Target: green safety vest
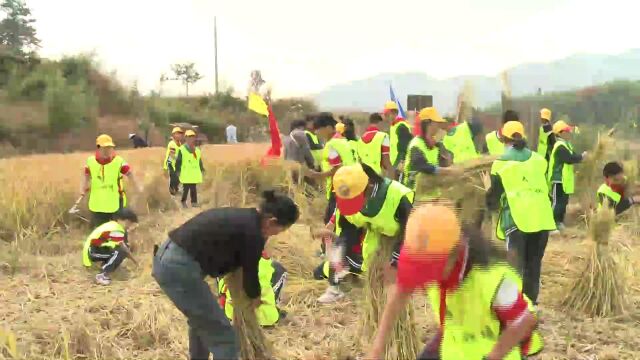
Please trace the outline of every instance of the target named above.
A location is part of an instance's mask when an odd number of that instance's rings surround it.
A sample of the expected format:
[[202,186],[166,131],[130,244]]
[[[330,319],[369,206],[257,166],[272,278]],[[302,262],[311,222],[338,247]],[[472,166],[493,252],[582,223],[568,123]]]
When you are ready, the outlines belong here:
[[[315,150],[311,150],[312,155],[314,159],[315,163],[316,166],[320,166],[322,159],[322,157],[323,149],[319,149]],[[317,136],[317,135],[310,131],[306,130],[305,129],[305,134],[309,136],[316,147],[320,147],[320,142]]]
[[[355,164],[356,160],[352,150],[347,140],[343,138],[331,138],[325,145],[323,152],[322,160],[321,165],[321,170],[324,172],[331,170],[331,166],[329,163],[329,153],[330,147],[337,151],[340,157],[341,161],[344,166]],[[332,191],[332,176],[328,176],[326,179],[326,193],[327,199],[329,199]]]
[[[599,195],[603,195],[607,197],[611,203],[611,205],[616,206],[620,201],[622,196],[618,193],[613,190],[610,186],[605,183],[604,183],[598,188],[597,193]],[[602,207],[603,203],[599,201],[598,200],[599,206],[598,204],[598,208]]]
[[497,131],[493,131],[486,135],[486,142],[489,154],[492,155],[502,155],[505,150],[505,145],[500,139]]
[[179,177],[180,183],[185,184],[198,184],[202,183],[203,179],[202,170],[200,166],[201,155],[201,151],[199,147],[195,147],[195,157],[194,153],[190,152],[186,144],[181,146],[179,151],[182,153],[181,160],[181,167]]
[[[498,159],[492,165],[491,174],[499,174],[504,190],[500,212],[508,210],[518,230],[525,233],[531,233],[548,230],[555,230],[556,226],[553,215],[545,173],[547,163],[545,159],[535,152],[531,152],[531,157],[525,161],[502,160]],[[499,225],[497,231],[498,238],[504,239],[504,229]]]
[[539,129],[538,142],[538,144],[536,152],[540,155],[546,158],[548,147],[548,140],[551,133],[552,132],[548,132],[548,133],[544,131],[542,125]]
[[[271,282],[274,270],[271,259],[261,258],[259,262],[258,275],[261,288],[261,296],[260,294],[261,303],[256,310],[256,315],[259,325],[264,326],[271,326],[276,324],[279,320],[280,316],[276,303],[275,294]],[[231,320],[233,319],[233,303],[229,289],[225,284],[224,279],[220,278],[218,281],[218,288],[219,294],[224,294],[226,298],[224,311],[227,317]]]
[[[126,233],[124,227],[115,221],[110,221],[103,224],[94,229],[86,239],[84,243],[82,254],[82,260],[85,267],[92,267],[92,262],[89,255],[89,251],[93,240],[98,239],[101,234],[105,232],[110,232],[115,231],[119,232]],[[99,246],[113,249],[121,243],[112,241],[106,241]]]
[[[492,309],[492,305],[495,295],[504,279],[509,279],[517,283],[520,291],[522,291],[522,280],[518,275],[509,265],[502,263],[497,263],[485,268],[473,266],[457,289],[446,292],[446,308],[444,325],[442,329],[442,337],[440,345],[440,360],[480,360],[492,351],[497,342],[501,332],[501,325]],[[436,284],[428,287],[427,293],[436,318],[440,321],[440,289]],[[541,352],[544,346],[540,333],[535,328],[529,341],[529,350],[526,356],[531,356]],[[521,360],[521,350],[519,346],[510,351],[503,359],[508,360]],[[531,302],[525,295],[525,299],[531,312],[535,314],[535,310]]]
[[122,177],[121,170],[124,160],[120,156],[116,155],[111,162],[105,165],[101,165],[94,156],[89,157],[86,164],[90,173],[90,190],[88,206],[90,211],[104,213],[114,213],[118,211],[120,207],[120,201],[121,195],[124,196],[124,190],[122,187]]
[[453,158],[454,164],[457,164],[480,157],[475,147],[472,137],[472,134],[468,122],[465,122],[457,126],[450,130],[443,140],[444,147],[453,154]]
[[573,148],[571,144],[563,139],[557,138],[551,153],[547,175],[548,175],[548,183],[561,182],[565,193],[569,195],[574,193],[575,189],[575,183],[574,164],[561,164],[562,169],[555,169],[555,155],[557,150],[560,146],[564,146],[573,154]]
[[381,148],[383,142],[387,134],[378,130],[375,135],[371,142],[365,143],[361,138],[358,140],[357,151],[358,156],[361,162],[367,165],[379,174],[382,175],[382,167],[381,163],[382,153]]
[[398,151],[398,143],[399,141],[397,133],[398,129],[402,126],[406,127],[411,133],[411,128],[409,124],[404,120],[394,123],[390,128],[390,161],[392,165],[396,164],[396,161],[398,157],[399,152]]
[[362,250],[363,264],[362,269],[364,273],[368,267],[368,262],[379,247],[379,242],[382,235],[391,237],[398,235],[401,226],[395,218],[395,214],[398,206],[401,200],[404,196],[408,197],[409,201],[413,202],[414,198],[414,192],[410,189],[396,181],[385,178],[383,184],[379,187],[378,191],[387,191],[384,195],[384,202],[378,212],[373,217],[366,216],[359,212],[353,215],[344,216],[350,223],[359,228],[366,228],[366,234],[363,241]]
[[[175,171],[175,157],[176,157],[180,147],[174,140],[172,140],[168,143],[166,153],[163,165],[163,170],[168,170],[168,163],[171,162],[173,168]],[[174,152],[173,158],[171,155],[171,150],[175,151]]]
[[[426,144],[423,138],[419,136],[415,136],[408,145],[405,161],[402,182],[402,184],[414,191],[417,189],[417,179],[420,174],[416,171],[413,171],[413,165],[411,161],[411,151],[415,148],[422,152],[426,160],[437,167],[439,154],[439,149],[436,147],[429,149]],[[434,193],[428,195],[430,196],[435,196],[440,195],[436,188]]]

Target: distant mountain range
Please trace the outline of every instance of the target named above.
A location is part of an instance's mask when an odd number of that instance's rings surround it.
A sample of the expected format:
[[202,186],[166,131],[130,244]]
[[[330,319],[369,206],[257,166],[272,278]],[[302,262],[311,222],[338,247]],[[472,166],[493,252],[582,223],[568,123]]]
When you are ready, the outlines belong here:
[[[456,98],[467,79],[472,82],[477,106],[483,107],[500,101],[501,85],[499,74],[495,76],[462,76],[441,80],[435,79],[423,73],[415,72],[411,73],[387,73],[374,76],[370,78],[332,86],[313,96],[320,108],[332,110],[343,109],[373,111],[379,110],[384,102],[388,100],[388,87],[391,82],[397,95],[406,105],[406,94],[433,95],[435,105],[444,113],[455,112]],[[535,94],[540,87],[544,93],[577,89],[619,79],[640,80],[640,49],[634,49],[618,55],[578,54],[554,62],[523,64],[508,70],[513,96]]]

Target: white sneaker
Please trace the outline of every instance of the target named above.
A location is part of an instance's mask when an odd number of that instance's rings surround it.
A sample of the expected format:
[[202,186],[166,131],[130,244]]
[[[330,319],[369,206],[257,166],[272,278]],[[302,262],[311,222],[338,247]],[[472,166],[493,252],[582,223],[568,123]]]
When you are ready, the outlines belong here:
[[345,294],[341,291],[335,287],[331,286],[325,291],[325,293],[317,299],[318,302],[323,304],[327,304],[336,302],[344,298]]
[[98,273],[95,278],[97,283],[101,285],[109,285],[111,282],[111,280],[106,274],[102,273]]

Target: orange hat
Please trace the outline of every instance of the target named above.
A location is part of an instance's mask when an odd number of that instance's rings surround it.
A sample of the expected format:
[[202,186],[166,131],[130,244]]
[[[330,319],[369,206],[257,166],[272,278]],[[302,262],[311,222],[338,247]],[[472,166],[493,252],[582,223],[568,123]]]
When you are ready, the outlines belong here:
[[411,284],[415,287],[442,280],[450,255],[457,247],[461,238],[461,226],[457,216],[451,207],[441,205],[427,204],[414,209],[408,220],[405,233],[405,238],[398,265],[398,280],[400,284]]
[[339,167],[333,177],[333,184],[336,196],[336,205],[342,215],[352,215],[357,213],[363,208],[366,201],[365,196],[365,191],[369,181],[368,177],[360,164]]

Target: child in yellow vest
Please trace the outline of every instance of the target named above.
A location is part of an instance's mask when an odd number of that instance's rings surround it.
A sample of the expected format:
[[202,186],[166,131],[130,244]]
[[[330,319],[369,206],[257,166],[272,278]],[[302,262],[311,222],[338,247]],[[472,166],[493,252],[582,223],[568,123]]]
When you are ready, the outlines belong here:
[[631,193],[627,186],[627,182],[622,164],[615,162],[608,162],[603,169],[604,183],[597,189],[597,198],[599,206],[602,206],[606,202],[608,206],[615,209],[616,216],[627,210],[635,204],[640,203],[640,195]]
[[202,161],[202,154],[200,148],[196,144],[196,134],[192,129],[185,132],[186,143],[179,148],[175,167],[178,178],[183,185],[183,192],[181,201],[184,208],[187,207],[186,203],[188,195],[190,194],[191,202],[192,207],[198,207],[197,192],[196,185],[203,182],[203,177],[204,169]]
[[174,127],[172,130],[171,140],[168,144],[163,165],[164,170],[167,171],[170,179],[169,188],[170,193],[174,195],[178,193],[179,179],[176,173],[175,162],[179,149],[182,145],[184,134],[183,130],[179,127]]

